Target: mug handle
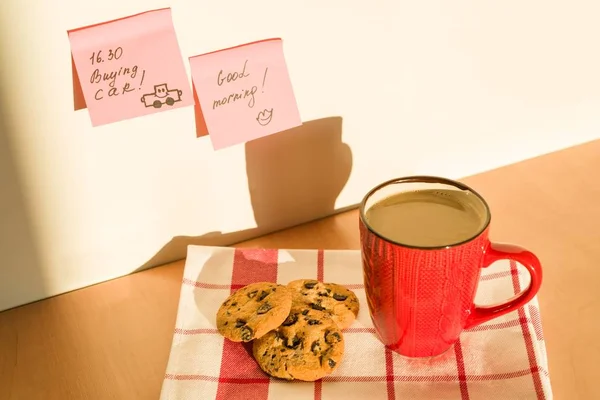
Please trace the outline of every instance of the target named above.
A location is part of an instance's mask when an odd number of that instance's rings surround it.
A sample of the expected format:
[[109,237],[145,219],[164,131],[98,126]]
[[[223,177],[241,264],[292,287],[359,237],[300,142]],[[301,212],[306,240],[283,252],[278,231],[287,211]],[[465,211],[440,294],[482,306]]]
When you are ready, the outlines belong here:
[[513,260],[524,266],[528,271],[531,277],[530,283],[527,289],[504,302],[499,304],[487,306],[480,306],[474,305],[471,314],[467,319],[465,329],[468,329],[515,310],[521,307],[531,300],[537,293],[541,285],[542,279],[542,268],[539,259],[531,252],[519,246],[508,244],[490,243],[485,253],[483,264],[483,268],[490,266],[493,262],[504,259]]

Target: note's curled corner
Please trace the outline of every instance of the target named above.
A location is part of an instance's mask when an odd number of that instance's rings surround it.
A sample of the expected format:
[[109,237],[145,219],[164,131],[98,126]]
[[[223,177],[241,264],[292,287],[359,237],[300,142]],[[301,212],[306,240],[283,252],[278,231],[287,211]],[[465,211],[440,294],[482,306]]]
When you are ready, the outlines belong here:
[[214,148],[219,149],[246,142],[301,125],[301,120],[285,61],[281,39],[269,39],[192,57],[190,61],[196,107],[197,136],[209,134]]
[[72,54],[74,104],[75,109],[88,108],[93,127],[171,109],[188,106],[194,102],[174,29],[170,8],[165,8],[68,31]]

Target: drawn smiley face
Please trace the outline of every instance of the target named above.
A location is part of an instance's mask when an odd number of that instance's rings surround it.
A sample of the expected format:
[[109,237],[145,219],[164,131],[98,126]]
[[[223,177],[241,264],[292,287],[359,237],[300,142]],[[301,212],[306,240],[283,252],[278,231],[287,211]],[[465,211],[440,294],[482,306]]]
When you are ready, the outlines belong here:
[[156,85],[155,88],[155,93],[157,97],[162,98],[166,96],[167,96],[168,92],[167,86],[166,84],[162,84],[160,85]]
[[261,126],[265,126],[269,124],[271,122],[273,114],[273,108],[269,109],[271,110],[264,109],[266,110],[259,112],[257,117],[256,119]]

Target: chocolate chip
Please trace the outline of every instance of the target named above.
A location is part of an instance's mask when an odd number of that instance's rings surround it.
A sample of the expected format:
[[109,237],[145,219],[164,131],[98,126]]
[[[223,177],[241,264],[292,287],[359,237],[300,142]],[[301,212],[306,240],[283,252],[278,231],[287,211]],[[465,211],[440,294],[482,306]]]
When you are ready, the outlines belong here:
[[331,293],[331,289],[329,288],[324,289],[328,292],[326,293]]
[[328,293],[326,292],[320,292],[319,291],[318,296],[323,297],[328,297]]
[[228,321],[225,321],[224,324],[224,326],[228,325]]
[[256,296],[257,292],[257,290],[255,290],[250,292],[246,295],[250,298],[254,298]]
[[318,282],[316,281],[309,281],[304,284],[305,289],[306,288],[309,289],[313,289]]
[[332,368],[334,368],[336,364],[336,363],[333,359],[329,359],[328,362],[329,366]]
[[302,311],[302,315],[306,315],[310,312],[308,311],[310,310],[306,309]]
[[288,315],[287,319],[284,321],[282,325],[285,326],[290,326],[296,323],[298,319],[298,315],[295,313]]
[[246,325],[241,329],[241,337],[242,341],[247,342],[253,339],[253,329]]
[[[286,343],[285,342],[285,346],[291,349],[297,349],[300,345],[302,341],[301,340],[301,339],[296,336],[294,336],[291,341],[291,343]],[[289,340],[287,341],[289,342]]]
[[272,309],[272,307],[268,302],[264,302],[257,310],[257,314],[259,314],[259,315],[267,313],[268,311]]
[[308,321],[308,325],[317,325],[321,324],[321,321],[313,319],[309,319]]
[[347,296],[338,294],[336,293],[334,293],[333,298],[338,301],[345,301],[347,298]]
[[269,295],[269,292],[265,291],[261,291],[260,295],[258,296],[257,301],[260,301],[265,300],[263,299]]
[[262,357],[265,357],[267,355],[268,351],[268,348],[267,351],[266,349],[262,355]]
[[326,309],[319,304],[315,303],[311,303],[310,305],[312,309],[319,310],[319,311],[323,311]]
[[246,321],[242,319],[238,319],[237,318],[235,327],[238,328],[239,328],[245,325],[246,323]]
[[324,335],[324,336],[326,343],[331,344],[337,343],[341,341],[341,337],[338,332],[336,332],[326,331]]
[[233,302],[235,303],[231,303],[231,307],[237,306],[237,302]]
[[272,354],[271,359],[273,359],[277,356],[275,354]]
[[311,352],[315,355],[317,355],[320,350],[320,343],[317,339],[317,341],[314,341],[311,345]]

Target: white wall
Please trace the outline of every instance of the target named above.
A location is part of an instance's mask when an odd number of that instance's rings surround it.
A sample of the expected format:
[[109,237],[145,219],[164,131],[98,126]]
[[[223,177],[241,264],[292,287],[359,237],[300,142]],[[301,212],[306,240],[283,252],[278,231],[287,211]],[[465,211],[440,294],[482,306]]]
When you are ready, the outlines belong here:
[[[459,177],[600,137],[600,58],[598,50],[600,3],[593,1],[415,1],[309,0],[298,2],[267,0],[229,2],[190,0],[106,0],[99,2],[72,0],[1,0],[0,7],[0,87],[6,120],[5,139],[11,143],[18,185],[4,185],[1,196],[18,187],[20,199],[1,209],[2,251],[0,282],[0,310],[131,272],[141,266],[183,256],[185,236],[242,231],[241,236],[209,236],[210,241],[225,242],[333,212],[333,205],[315,206],[313,200],[330,186],[333,199],[339,190],[313,169],[318,188],[304,180],[294,196],[277,197],[277,187],[292,188],[319,142],[321,133],[326,137],[320,162],[332,169],[336,182],[343,184],[347,170],[326,160],[329,151],[353,170],[335,203],[336,209],[357,203],[365,191],[380,181],[400,175],[426,173]],[[87,110],[73,111],[71,64],[66,30],[170,5],[184,59],[201,53],[264,38],[282,37],[288,66],[303,121],[321,120],[284,136],[214,152],[207,137],[196,139],[192,106],[92,129]],[[27,249],[6,240],[27,220],[28,239],[37,254],[25,263],[13,254]],[[251,203],[273,206],[273,212],[257,231]],[[247,182],[251,174],[255,191],[266,191],[252,200]],[[273,152],[281,148],[293,155],[293,162]],[[28,283],[25,276],[43,277],[43,285]],[[278,169],[275,184],[265,185],[274,169]],[[167,242],[172,245],[152,261],[147,263]],[[252,171],[246,171],[246,156],[254,158]],[[9,218],[18,211],[28,218]],[[352,151],[339,143],[339,134]],[[300,201],[298,207],[283,202]]]

